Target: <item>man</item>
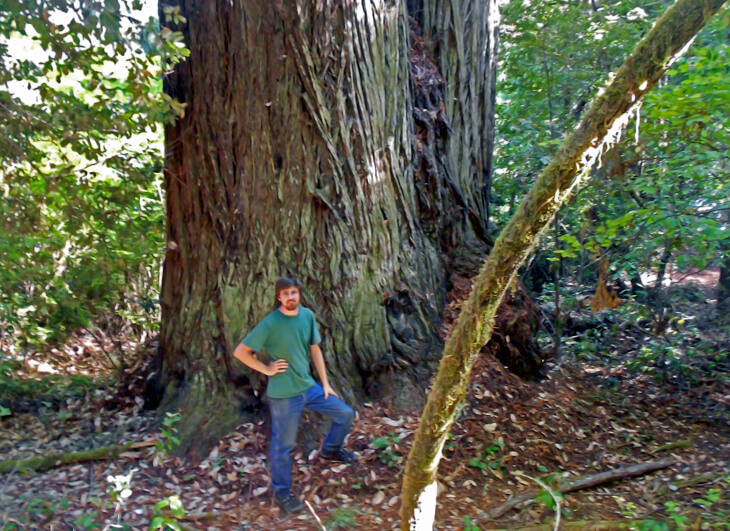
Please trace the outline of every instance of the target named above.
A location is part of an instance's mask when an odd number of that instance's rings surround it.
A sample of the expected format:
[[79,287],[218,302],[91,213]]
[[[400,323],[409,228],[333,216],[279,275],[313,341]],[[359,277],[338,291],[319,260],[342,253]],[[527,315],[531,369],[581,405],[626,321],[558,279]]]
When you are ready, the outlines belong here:
[[[319,345],[321,339],[313,312],[300,304],[300,292],[298,282],[290,277],[282,277],[276,283],[276,309],[265,317],[243,340],[232,354],[250,368],[269,376],[267,388],[272,418],[272,438],[270,452],[270,462],[275,503],[287,513],[301,512],[304,507],[298,498],[291,493],[291,474],[292,462],[290,454],[295,444],[300,416],[304,408],[311,409],[332,420],[331,428],[323,443],[320,456],[326,459],[347,463],[354,461],[355,455],[342,448],[343,442],[351,427],[354,417],[354,411],[338,397],[329,384],[323,355]],[[253,353],[264,350],[272,360],[268,365],[258,359]],[[309,368],[309,357],[311,357],[322,385],[315,382]]]

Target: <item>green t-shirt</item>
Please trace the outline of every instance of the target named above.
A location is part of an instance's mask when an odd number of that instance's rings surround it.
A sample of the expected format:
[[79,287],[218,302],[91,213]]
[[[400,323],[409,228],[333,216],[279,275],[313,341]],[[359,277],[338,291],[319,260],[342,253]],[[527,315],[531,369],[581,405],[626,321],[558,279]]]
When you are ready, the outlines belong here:
[[314,314],[310,309],[299,305],[299,313],[295,316],[287,316],[278,309],[268,314],[241,342],[256,352],[264,351],[272,360],[285,359],[289,364],[289,368],[285,372],[269,377],[267,389],[267,395],[273,398],[289,398],[303,393],[316,384],[309,370],[310,346],[319,344],[321,340]]

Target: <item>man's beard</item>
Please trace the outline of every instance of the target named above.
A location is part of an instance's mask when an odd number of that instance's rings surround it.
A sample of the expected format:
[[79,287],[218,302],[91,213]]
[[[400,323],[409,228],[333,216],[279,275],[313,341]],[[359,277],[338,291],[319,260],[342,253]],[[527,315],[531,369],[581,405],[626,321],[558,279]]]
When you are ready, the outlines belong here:
[[299,303],[298,301],[288,301],[290,302],[286,302],[284,305],[285,308],[290,311],[295,309],[298,307]]

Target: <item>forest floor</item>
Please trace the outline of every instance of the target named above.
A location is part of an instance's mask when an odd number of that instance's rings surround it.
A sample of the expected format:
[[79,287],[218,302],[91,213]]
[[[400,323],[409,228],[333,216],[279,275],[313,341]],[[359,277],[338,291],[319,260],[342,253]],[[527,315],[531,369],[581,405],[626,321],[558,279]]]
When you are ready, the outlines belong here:
[[[567,494],[560,501],[561,529],[730,529],[730,384],[728,376],[728,336],[708,326],[694,331],[694,336],[715,346],[702,362],[673,367],[667,359],[654,359],[656,371],[637,370],[636,359],[652,338],[642,326],[632,323],[615,327],[604,348],[577,349],[551,363],[544,379],[530,382],[515,377],[491,356],[481,356],[473,371],[466,403],[454,426],[439,469],[439,497],[435,529],[554,529],[554,499],[544,490],[536,500],[491,520],[487,513],[515,494],[564,481],[642,463],[671,459],[669,468]],[[269,432],[267,420],[242,425],[222,440],[200,464],[162,455],[152,441],[167,441],[152,413],[143,410],[141,398],[129,397],[128,388],[93,388],[81,396],[65,398],[65,404],[41,403],[29,411],[0,418],[0,460],[70,452],[132,441],[150,445],[125,452],[115,459],[62,466],[42,472],[10,473],[0,477],[0,524],[5,529],[149,529],[151,521],[178,523],[181,529],[319,530],[334,529],[397,529],[401,476],[420,412],[396,410],[381,402],[362,405],[347,445],[360,456],[356,464],[334,465],[318,458],[315,451],[295,450],[294,483],[312,510],[289,518],[271,504],[266,460]],[[109,370],[96,341],[79,336],[70,347],[25,360],[27,375],[38,371],[97,374]],[[109,490],[115,477],[130,475],[128,496],[117,504]],[[178,496],[184,509],[175,515],[167,502],[169,496]],[[714,371],[702,371],[712,361]]]

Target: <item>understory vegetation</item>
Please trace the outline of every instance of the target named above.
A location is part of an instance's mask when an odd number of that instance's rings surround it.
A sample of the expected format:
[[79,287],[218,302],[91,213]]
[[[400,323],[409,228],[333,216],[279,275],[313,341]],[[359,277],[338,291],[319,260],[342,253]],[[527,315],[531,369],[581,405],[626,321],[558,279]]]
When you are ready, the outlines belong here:
[[[634,358],[626,368],[686,386],[727,376],[728,289],[721,281],[728,275],[730,191],[727,178],[730,161],[725,148],[730,140],[730,92],[726,89],[730,49],[726,37],[730,18],[726,10],[703,31],[683,58],[631,119],[616,146],[604,153],[593,177],[558,214],[551,230],[544,235],[540,247],[521,277],[540,302],[543,316],[542,340],[545,347],[559,352],[558,346],[580,359],[598,355],[608,363],[629,352]],[[573,128],[602,77],[597,72],[608,73],[615,69],[644,29],[666,6],[625,1],[612,7],[550,4],[543,9],[530,11],[524,2],[509,2],[502,11],[502,59],[498,97],[498,135],[493,195],[493,222],[499,227],[511,216],[519,199],[559,144],[563,133]],[[565,38],[576,33],[594,38],[598,48],[587,47],[582,39]],[[638,343],[621,341],[621,334],[636,336]]]

